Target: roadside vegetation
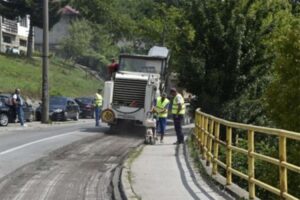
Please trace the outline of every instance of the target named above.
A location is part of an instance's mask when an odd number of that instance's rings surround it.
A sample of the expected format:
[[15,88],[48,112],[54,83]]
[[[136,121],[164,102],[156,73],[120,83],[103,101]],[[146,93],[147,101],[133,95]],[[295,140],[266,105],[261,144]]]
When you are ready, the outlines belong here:
[[[14,88],[20,88],[25,96],[32,98],[39,99],[41,94],[42,61],[39,59],[27,59],[22,57],[8,56],[4,55],[0,55],[0,92],[7,92],[9,93],[14,92]],[[61,60],[56,58],[51,58],[50,61],[49,73],[50,83],[50,95],[60,95],[73,97],[82,96],[90,96],[94,94],[97,89],[102,87],[103,81],[97,79],[86,72],[80,69],[76,68],[72,65],[65,63]]]

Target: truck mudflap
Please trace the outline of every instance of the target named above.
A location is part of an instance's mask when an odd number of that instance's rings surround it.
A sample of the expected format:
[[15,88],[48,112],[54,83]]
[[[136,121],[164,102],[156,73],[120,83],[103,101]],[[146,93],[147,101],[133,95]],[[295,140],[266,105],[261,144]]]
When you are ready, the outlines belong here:
[[115,112],[114,114],[113,110],[109,109],[104,109],[106,110],[103,110],[101,114],[101,118],[102,122],[108,123],[110,124],[114,123],[115,119]]

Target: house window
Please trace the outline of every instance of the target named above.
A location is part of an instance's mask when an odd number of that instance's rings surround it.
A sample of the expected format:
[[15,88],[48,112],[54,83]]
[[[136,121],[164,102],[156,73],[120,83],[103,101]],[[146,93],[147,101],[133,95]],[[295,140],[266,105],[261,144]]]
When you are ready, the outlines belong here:
[[23,17],[25,18],[21,18],[20,21],[20,26],[24,27],[28,27],[27,18],[28,17]]
[[27,45],[27,41],[22,39],[20,39],[19,44],[20,42],[20,46],[26,47]]
[[3,40],[6,44],[7,43],[11,44],[12,42],[12,41],[11,37],[7,36],[3,36]]

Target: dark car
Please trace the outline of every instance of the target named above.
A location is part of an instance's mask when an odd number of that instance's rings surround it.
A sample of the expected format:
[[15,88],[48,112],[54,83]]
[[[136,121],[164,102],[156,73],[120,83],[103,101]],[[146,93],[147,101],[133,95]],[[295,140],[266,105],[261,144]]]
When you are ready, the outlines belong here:
[[[76,103],[74,99],[66,97],[58,96],[52,96],[54,97],[50,97],[49,106],[49,118],[54,121],[60,121],[58,120],[65,121],[68,119],[78,120],[80,111],[78,104]],[[41,120],[41,106],[39,106],[36,110],[36,118],[37,120]]]
[[83,118],[88,118],[86,117],[94,118],[94,98],[90,97],[78,97],[80,98],[75,98],[75,100],[79,106],[80,108],[80,116]]
[[[16,118],[16,112],[10,102],[11,100],[11,95],[9,94],[0,94],[0,126],[7,126],[9,122],[10,123],[11,123],[15,122]],[[22,99],[24,103],[23,107],[24,113],[24,119],[29,122],[33,121],[34,119],[34,111],[31,105],[30,105],[25,101]]]

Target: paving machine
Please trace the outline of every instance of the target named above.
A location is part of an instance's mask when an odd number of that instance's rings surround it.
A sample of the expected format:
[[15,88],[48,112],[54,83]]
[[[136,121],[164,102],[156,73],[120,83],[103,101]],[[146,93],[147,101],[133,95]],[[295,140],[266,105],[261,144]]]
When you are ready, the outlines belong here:
[[155,46],[149,50],[148,55],[139,55],[121,54],[119,57],[119,68],[112,80],[105,82],[104,91],[103,105],[101,117],[102,121],[110,125],[112,129],[117,127],[125,122],[128,128],[127,124],[131,123],[137,126],[144,127],[145,138],[145,142],[155,144],[155,134],[156,122],[151,112],[153,100],[163,91],[165,90],[165,86],[167,70],[169,58],[169,52],[168,48]]

